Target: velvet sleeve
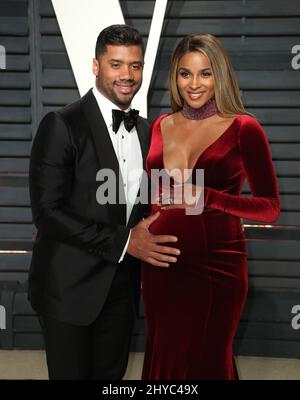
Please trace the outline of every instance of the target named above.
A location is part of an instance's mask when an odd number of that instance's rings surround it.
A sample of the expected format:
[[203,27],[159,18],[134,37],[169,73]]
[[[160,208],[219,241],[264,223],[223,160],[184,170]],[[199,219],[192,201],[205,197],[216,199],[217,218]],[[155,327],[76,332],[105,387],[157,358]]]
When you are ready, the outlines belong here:
[[267,138],[261,126],[256,119],[250,117],[246,117],[242,121],[238,134],[240,151],[246,176],[252,195],[251,197],[230,194],[219,191],[212,188],[204,187],[204,194],[205,207],[220,210],[236,216],[257,221],[273,223],[277,220],[280,214],[280,201],[277,181],[270,150]]

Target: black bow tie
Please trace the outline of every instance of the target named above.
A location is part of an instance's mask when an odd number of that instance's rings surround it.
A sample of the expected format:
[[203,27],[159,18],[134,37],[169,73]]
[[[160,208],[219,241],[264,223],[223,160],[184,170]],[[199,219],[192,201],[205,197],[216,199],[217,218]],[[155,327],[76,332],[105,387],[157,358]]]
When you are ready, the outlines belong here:
[[121,111],[121,110],[114,109],[112,110],[113,130],[116,134],[122,121],[124,121],[124,124],[127,131],[130,132],[133,127],[138,125],[137,124],[137,119],[139,112],[140,111],[132,109],[128,112]]

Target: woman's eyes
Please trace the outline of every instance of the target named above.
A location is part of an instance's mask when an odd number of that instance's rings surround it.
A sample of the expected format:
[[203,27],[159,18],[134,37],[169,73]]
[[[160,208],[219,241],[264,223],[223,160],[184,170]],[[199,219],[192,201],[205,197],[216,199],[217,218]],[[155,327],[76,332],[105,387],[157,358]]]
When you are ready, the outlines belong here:
[[203,72],[202,75],[204,77],[208,77],[212,75],[211,72]]
[[[182,71],[178,74],[181,74],[179,75],[185,78],[191,75],[190,74],[190,73],[186,71]],[[211,72],[207,71],[206,72],[202,72],[201,75],[202,77],[207,78],[211,76],[212,74]]]
[[185,77],[186,77],[190,74],[189,73],[185,71],[181,71],[180,74],[180,76]]

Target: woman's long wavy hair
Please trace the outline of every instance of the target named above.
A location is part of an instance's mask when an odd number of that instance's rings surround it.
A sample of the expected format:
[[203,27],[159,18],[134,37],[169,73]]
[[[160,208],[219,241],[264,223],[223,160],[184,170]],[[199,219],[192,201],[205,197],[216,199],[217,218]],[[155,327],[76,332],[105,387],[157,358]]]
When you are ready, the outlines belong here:
[[215,97],[218,110],[221,115],[227,117],[235,115],[244,114],[253,115],[246,111],[242,102],[236,77],[227,52],[219,40],[214,36],[210,34],[193,34],[185,37],[179,42],[174,51],[172,56],[169,77],[169,84],[171,107],[174,113],[181,110],[184,102],[179,92],[177,84],[178,71],[178,67],[181,57],[190,52],[199,52],[207,56],[211,66],[214,80],[215,90]]

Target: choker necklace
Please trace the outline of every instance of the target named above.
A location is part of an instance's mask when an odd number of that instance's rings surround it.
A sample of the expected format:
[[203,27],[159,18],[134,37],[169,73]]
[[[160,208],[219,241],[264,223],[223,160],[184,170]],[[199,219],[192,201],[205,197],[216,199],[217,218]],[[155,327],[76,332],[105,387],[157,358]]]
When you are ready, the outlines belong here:
[[188,119],[196,120],[200,120],[208,118],[216,114],[218,111],[215,98],[214,95],[210,100],[201,107],[199,108],[193,108],[190,106],[185,102],[181,111],[184,117]]

